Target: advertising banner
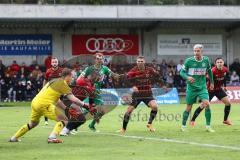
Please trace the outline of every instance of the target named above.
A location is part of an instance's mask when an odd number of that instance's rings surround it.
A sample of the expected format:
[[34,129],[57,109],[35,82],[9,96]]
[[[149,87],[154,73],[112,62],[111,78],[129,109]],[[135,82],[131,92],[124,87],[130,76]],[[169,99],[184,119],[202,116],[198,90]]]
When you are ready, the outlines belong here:
[[44,34],[30,34],[28,35],[0,35],[0,55],[47,55],[52,53],[52,35]]
[[105,55],[113,55],[119,53],[123,53],[127,55],[138,55],[139,53],[139,40],[138,35],[117,35],[107,34],[105,35],[72,35],[72,55],[90,54],[94,54],[97,52],[103,53]]
[[203,44],[204,48],[204,54],[211,55],[222,55],[222,36],[220,35],[192,35],[178,34],[172,35],[174,34],[159,34],[157,40],[157,49],[158,55],[193,55],[193,46],[196,44]]

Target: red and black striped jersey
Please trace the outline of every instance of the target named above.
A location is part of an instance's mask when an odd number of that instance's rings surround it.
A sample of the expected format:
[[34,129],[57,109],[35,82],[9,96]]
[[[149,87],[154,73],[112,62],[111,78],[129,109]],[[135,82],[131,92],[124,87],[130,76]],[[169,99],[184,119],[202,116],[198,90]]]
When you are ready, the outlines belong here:
[[62,72],[63,68],[59,67],[58,68],[57,70],[53,70],[52,68],[47,69],[46,73],[45,74],[45,80],[48,81],[49,81],[55,78],[60,78],[62,76]]
[[145,70],[138,70],[140,69],[136,66],[130,70],[127,74],[128,79],[131,79],[129,80],[134,81],[133,84],[138,88],[139,92],[150,91],[151,91],[151,81],[150,77],[154,77],[152,76],[157,75],[157,73],[154,68],[145,66]]
[[[214,91],[222,90],[221,89],[223,86],[225,82],[226,84],[226,76],[228,72],[228,68],[224,66],[223,66],[222,70],[217,69],[217,68],[215,65],[212,69],[213,76],[214,82]],[[210,90],[210,84],[209,79],[207,85],[208,90]]]

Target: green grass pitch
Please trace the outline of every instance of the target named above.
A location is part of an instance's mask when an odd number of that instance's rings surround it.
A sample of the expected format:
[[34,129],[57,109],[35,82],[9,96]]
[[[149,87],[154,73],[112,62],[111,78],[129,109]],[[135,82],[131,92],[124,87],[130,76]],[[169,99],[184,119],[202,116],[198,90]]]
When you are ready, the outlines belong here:
[[[21,138],[22,142],[16,143],[9,143],[8,140],[19,128],[29,120],[30,112],[30,106],[6,107],[0,107],[0,160],[54,160],[76,160],[80,159],[85,160],[121,160],[125,159],[130,160],[208,160],[239,160],[240,154],[240,109],[239,105],[232,105],[232,110],[229,118],[233,121],[234,126],[226,126],[222,124],[224,106],[215,104],[211,105],[212,111],[212,125],[217,133],[209,133],[205,131],[205,123],[204,112],[199,116],[196,122],[197,126],[192,128],[188,125],[188,131],[184,133],[180,132],[181,120],[182,113],[185,108],[184,104],[178,105],[163,105],[159,106],[160,113],[154,123],[154,127],[158,130],[154,133],[148,132],[146,128],[147,120],[150,110],[146,107],[140,106],[135,111],[133,117],[129,123],[127,133],[123,137],[115,131],[121,128],[122,118],[126,108],[125,106],[119,106],[111,112],[104,116],[97,128],[101,131],[98,133],[93,133],[87,127],[88,122],[80,128],[78,134],[67,137],[63,137],[64,144],[47,144],[47,138],[55,123],[51,120],[49,126],[45,127],[42,120],[39,126],[31,131]],[[195,104],[194,109],[198,106]]]

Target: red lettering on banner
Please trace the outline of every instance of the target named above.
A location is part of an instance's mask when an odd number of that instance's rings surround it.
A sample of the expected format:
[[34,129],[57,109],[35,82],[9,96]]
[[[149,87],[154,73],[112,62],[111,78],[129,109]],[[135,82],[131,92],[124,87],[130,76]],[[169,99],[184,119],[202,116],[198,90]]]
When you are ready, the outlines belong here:
[[233,92],[235,97],[235,101],[237,99],[240,99],[240,90],[234,90]]
[[228,97],[230,100],[234,99],[233,94],[232,96],[232,91],[228,91],[226,92],[228,96]]
[[113,55],[117,53],[123,53],[129,55],[138,55],[139,53],[139,40],[138,35],[73,35],[72,38],[72,55],[91,54],[95,54],[97,51],[106,55]]

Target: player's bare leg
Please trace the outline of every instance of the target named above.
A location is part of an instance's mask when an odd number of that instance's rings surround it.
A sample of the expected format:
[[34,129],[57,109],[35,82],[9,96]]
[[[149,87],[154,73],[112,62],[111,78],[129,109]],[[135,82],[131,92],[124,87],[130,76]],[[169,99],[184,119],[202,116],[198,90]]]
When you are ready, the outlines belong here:
[[186,110],[183,112],[183,116],[181,130],[182,131],[184,132],[186,129],[186,124],[190,113],[192,108],[192,105],[187,104]]
[[148,131],[155,132],[155,128],[153,128],[152,123],[156,116],[158,111],[157,104],[156,100],[151,100],[148,104],[148,105],[151,109],[149,120],[147,126],[147,128],[150,130]]
[[128,123],[130,119],[131,114],[135,108],[133,106],[129,106],[125,114],[124,115],[123,121],[123,125],[119,132],[123,134],[124,134],[127,128]]
[[25,134],[30,130],[36,127],[39,123],[40,122],[35,122],[31,121],[27,124],[22,126],[15,134],[15,135],[10,138],[9,142],[17,142],[21,141],[18,139],[23,136]]
[[225,97],[220,100],[225,104],[224,113],[224,117],[223,124],[229,125],[233,125],[232,124],[231,122],[228,118],[231,108],[231,104],[228,98],[229,97]]
[[80,107],[74,104],[72,104],[71,107],[75,109],[78,114],[78,118],[77,119],[73,118],[68,119],[68,122],[64,123],[66,124],[64,128],[61,130],[60,135],[61,136],[68,136],[71,132],[72,131],[75,129],[76,129],[80,126],[86,122],[86,119],[84,114],[80,108]]
[[202,102],[199,107],[195,110],[190,122],[190,126],[194,127],[196,125],[195,121],[196,119],[204,108],[204,106]]

